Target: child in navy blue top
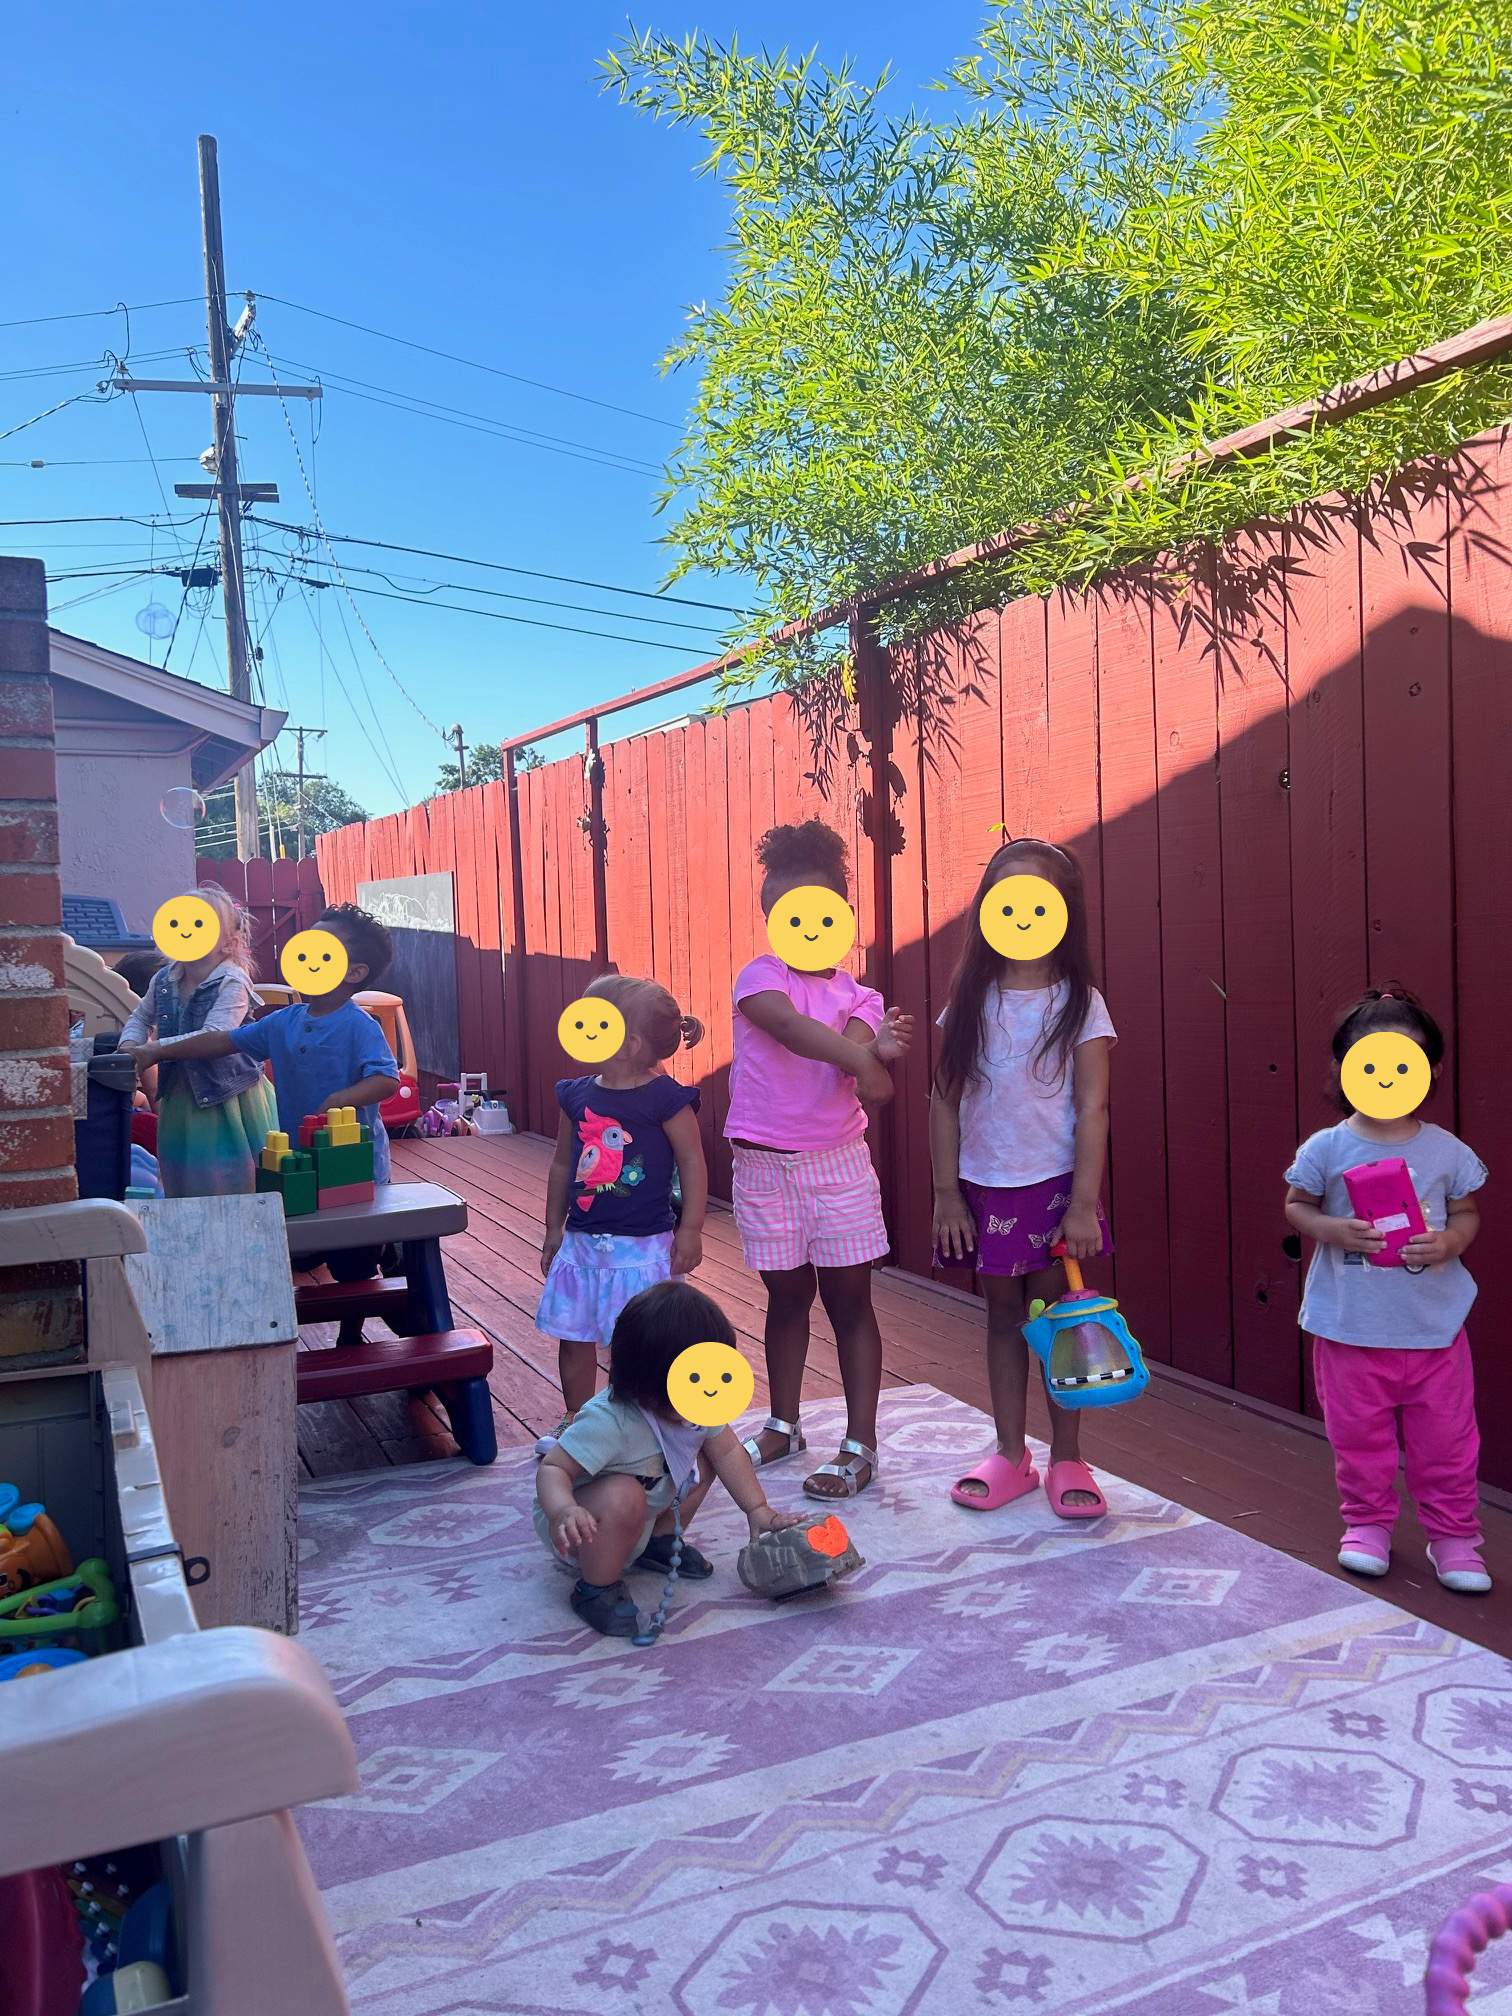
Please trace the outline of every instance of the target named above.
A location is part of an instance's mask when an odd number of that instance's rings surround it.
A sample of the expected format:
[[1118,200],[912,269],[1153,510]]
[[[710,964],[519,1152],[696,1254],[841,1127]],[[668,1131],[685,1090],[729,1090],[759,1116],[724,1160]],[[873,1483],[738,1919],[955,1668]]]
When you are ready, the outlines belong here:
[[[549,1174],[541,1268],[546,1280],[535,1324],[559,1340],[559,1369],[568,1422],[593,1395],[597,1381],[597,1346],[608,1346],[620,1309],[641,1290],[699,1266],[708,1179],[697,1123],[699,1092],[670,1078],[661,1061],[702,1039],[702,1024],[683,1014],[668,991],[653,981],[608,974],[592,981],[585,993],[614,1002],[625,1020],[623,1048],[598,1074],[560,1081],[555,1088],[561,1115],[555,1156]],[[681,1220],[673,1208],[674,1178],[681,1184]],[[539,1449],[551,1447],[554,1437],[543,1437]]]

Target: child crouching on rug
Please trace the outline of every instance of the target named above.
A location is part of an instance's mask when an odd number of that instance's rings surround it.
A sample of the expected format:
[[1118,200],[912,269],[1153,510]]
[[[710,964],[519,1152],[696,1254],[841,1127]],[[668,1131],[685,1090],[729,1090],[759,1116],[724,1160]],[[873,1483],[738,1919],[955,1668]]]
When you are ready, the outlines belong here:
[[[669,1369],[684,1349],[709,1340],[735,1347],[735,1332],[716,1302],[675,1278],[647,1287],[625,1304],[614,1325],[610,1345],[609,1386],[585,1402],[545,1456],[537,1474],[536,1530],[547,1546],[579,1570],[570,1601],[577,1614],[604,1635],[630,1637],[638,1630],[635,1606],[623,1578],[627,1568],[667,1575],[673,1547],[674,1501],[686,1530],[716,1476],[748,1519],[750,1537],[804,1523],[802,1514],[778,1514],[767,1502],[748,1454],[731,1426],[699,1427],[676,1413],[667,1394]],[[684,1579],[703,1580],[714,1572],[709,1560],[685,1540],[678,1572]]]

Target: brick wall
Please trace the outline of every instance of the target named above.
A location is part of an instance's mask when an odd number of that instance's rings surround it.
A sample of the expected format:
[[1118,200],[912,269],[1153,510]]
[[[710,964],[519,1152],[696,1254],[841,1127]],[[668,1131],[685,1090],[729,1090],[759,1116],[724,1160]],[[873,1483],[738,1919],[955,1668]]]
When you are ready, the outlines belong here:
[[[42,1204],[76,1197],[68,1054],[68,1013],[64,981],[53,724],[44,565],[36,560],[0,557],[0,1209]],[[0,1367],[66,1359],[83,1354],[83,1311],[78,1267],[70,1265],[0,1270]]]

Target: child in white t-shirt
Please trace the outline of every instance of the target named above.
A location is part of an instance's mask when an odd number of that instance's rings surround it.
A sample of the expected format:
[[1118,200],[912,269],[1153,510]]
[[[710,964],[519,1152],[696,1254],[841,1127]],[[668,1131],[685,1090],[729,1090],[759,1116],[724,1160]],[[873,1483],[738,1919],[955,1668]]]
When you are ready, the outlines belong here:
[[[1052,1300],[1065,1285],[1049,1250],[1061,1239],[1073,1259],[1084,1260],[1112,1251],[1099,1197],[1106,1160],[1109,1051],[1116,1037],[1102,997],[1092,984],[1085,895],[1080,868],[1070,853],[1040,840],[1007,843],[989,861],[971,905],[969,934],[940,1023],[943,1035],[930,1110],[936,1264],[975,1267],[985,1294],[988,1319],[988,1370],[999,1446],[955,1485],[954,1502],[979,1510],[993,1510],[1032,1490],[1039,1481],[1025,1442],[1029,1348],[1022,1335],[1027,1296]],[[1041,960],[1011,960],[994,951],[977,925],[979,907],[990,888],[1010,875],[1035,875],[1052,883],[1065,899],[1068,924],[1058,945]],[[1052,1446],[1045,1487],[1053,1510],[1066,1519],[1097,1518],[1107,1503],[1079,1452],[1079,1414],[1051,1404]]]

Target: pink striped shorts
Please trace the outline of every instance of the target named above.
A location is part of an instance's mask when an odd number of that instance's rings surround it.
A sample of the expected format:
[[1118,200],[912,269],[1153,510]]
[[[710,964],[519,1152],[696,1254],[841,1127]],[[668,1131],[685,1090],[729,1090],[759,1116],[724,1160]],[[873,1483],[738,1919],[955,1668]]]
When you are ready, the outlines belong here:
[[734,1146],[733,1206],[745,1262],[759,1272],[782,1272],[803,1266],[840,1267],[867,1262],[887,1254],[889,1241],[882,1214],[879,1183],[863,1136],[833,1149],[793,1152]]

